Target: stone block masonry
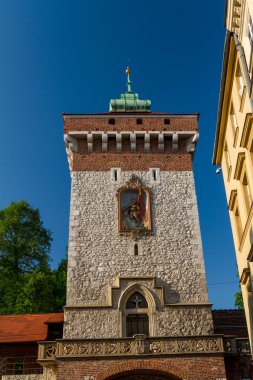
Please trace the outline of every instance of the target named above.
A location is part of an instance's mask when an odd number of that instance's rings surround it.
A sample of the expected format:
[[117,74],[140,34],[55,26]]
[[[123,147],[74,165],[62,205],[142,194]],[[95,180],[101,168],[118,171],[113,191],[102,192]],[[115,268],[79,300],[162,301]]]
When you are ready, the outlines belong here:
[[[161,171],[159,183],[154,184],[149,171],[121,172],[120,179],[115,184],[112,180],[110,171],[72,172],[70,228],[67,299],[67,306],[65,310],[64,338],[104,338],[121,337],[121,322],[120,297],[132,284],[138,284],[150,290],[155,301],[154,320],[154,335],[160,336],[183,335],[195,335],[212,333],[212,320],[207,293],[194,183],[192,171]],[[128,236],[118,234],[118,206],[116,197],[117,189],[130,179],[132,174],[137,175],[145,186],[151,188],[153,234],[141,237],[137,242],[140,254],[134,255],[133,240]]]

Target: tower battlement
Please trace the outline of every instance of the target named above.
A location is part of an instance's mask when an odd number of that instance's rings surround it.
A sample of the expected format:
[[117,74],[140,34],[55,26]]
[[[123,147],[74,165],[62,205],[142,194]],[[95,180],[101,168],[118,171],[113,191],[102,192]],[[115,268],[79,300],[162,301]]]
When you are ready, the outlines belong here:
[[121,166],[123,170],[135,170],[138,163],[138,169],[147,170],[153,160],[164,170],[191,170],[192,155],[195,150],[196,143],[198,139],[198,114],[185,115],[169,114],[161,114],[151,113],[147,114],[135,113],[130,114],[120,113],[106,113],[108,114],[78,115],[63,114],[64,128],[64,136],[70,167],[70,169],[75,171],[90,170],[109,170],[113,163]]

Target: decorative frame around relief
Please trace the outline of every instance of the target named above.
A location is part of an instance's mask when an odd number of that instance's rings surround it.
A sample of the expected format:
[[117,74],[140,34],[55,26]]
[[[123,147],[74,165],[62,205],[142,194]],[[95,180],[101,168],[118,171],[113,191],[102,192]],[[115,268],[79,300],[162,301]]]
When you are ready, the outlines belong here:
[[[128,181],[121,187],[117,190],[118,206],[118,230],[120,234],[125,234],[132,237],[133,240],[137,240],[140,236],[150,234],[152,233],[152,226],[151,203],[151,193],[149,188],[143,187],[140,179],[137,175],[132,175],[129,181]],[[129,201],[129,199],[127,200],[131,195],[131,199],[128,206],[123,207],[123,202]],[[144,209],[141,209],[144,203],[145,213],[141,219],[140,214],[144,212]],[[125,199],[122,198],[125,192]],[[129,227],[128,221],[132,225]]]

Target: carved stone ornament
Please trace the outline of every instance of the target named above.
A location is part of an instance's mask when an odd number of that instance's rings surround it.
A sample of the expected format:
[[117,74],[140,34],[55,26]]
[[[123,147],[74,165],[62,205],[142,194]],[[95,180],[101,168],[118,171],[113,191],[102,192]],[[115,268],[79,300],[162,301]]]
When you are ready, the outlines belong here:
[[126,182],[122,187],[118,189],[117,193],[118,203],[118,228],[120,234],[125,234],[131,236],[133,240],[137,240],[141,235],[151,234],[152,230],[151,205],[151,197],[150,190],[146,187],[142,186],[140,178],[136,175],[132,175],[129,181]]
[[132,337],[135,338],[136,346],[136,354],[144,354],[149,352],[149,347],[148,343],[144,334],[136,334]]
[[48,345],[46,348],[45,353],[47,358],[55,358],[56,352],[56,346],[54,345]]
[[46,372],[46,380],[54,380],[56,379],[56,375],[54,371],[52,370],[54,369],[48,368]]
[[63,350],[64,354],[68,355],[72,355],[74,352],[74,345],[72,344],[64,344],[63,346]]
[[[227,353],[238,353],[242,355],[250,354],[250,347],[247,339],[224,338],[215,336],[202,337],[198,336],[190,336],[182,338],[172,337],[147,337],[143,334],[137,334],[130,338],[123,338],[92,340],[83,340],[61,341],[50,344],[45,342],[40,343],[39,356],[39,362],[42,361],[42,364],[46,358],[47,367],[50,361],[55,366],[55,360],[57,356],[56,352],[57,351],[59,356],[69,358],[73,355],[80,358],[99,357],[103,356],[110,357],[141,355],[168,355],[205,354],[205,353],[217,355],[217,353],[224,353],[224,348]],[[58,347],[55,352],[56,345]]]

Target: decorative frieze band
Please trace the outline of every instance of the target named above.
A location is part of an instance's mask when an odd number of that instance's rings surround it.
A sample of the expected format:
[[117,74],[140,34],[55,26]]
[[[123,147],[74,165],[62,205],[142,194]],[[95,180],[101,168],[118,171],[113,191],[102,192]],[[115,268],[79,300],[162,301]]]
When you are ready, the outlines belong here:
[[221,336],[167,337],[148,338],[144,335],[138,334],[131,338],[111,339],[77,340],[65,340],[54,342],[41,342],[39,345],[39,361],[49,361],[61,357],[90,357],[117,356],[148,355],[175,355],[198,354],[211,354],[224,353],[223,342]]
[[200,336],[170,337],[159,337],[149,338],[142,334],[138,334],[130,338],[110,339],[68,340],[41,342],[39,344],[38,362],[42,365],[49,366],[53,364],[57,358],[75,358],[102,357],[139,356],[143,355],[148,356],[164,355],[168,356],[181,355],[225,354],[230,355],[238,354],[243,355],[250,355],[250,351],[249,340],[244,338],[224,337],[218,335]]

